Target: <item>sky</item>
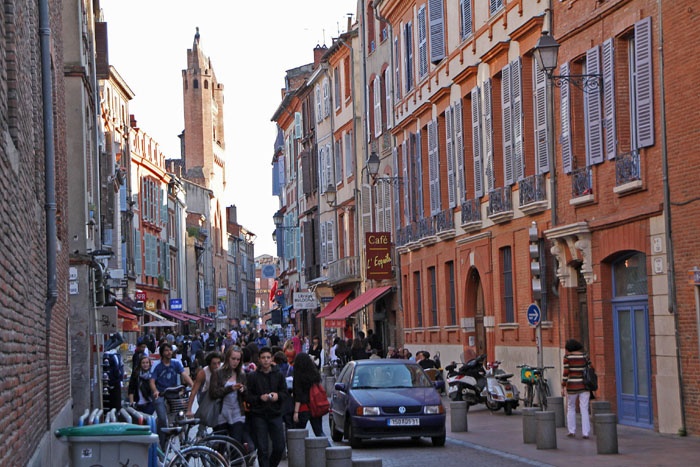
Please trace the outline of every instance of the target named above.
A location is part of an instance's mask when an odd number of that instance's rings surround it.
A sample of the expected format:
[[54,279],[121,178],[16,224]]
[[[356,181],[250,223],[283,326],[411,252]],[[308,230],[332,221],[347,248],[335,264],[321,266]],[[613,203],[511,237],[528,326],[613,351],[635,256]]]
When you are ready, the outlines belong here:
[[331,45],[331,39],[347,29],[347,13],[356,14],[356,0],[102,0],[101,5],[108,28],[109,60],[136,95],[129,105],[141,129],[156,139],[167,158],[180,158],[179,135],[184,127],[181,71],[186,67],[186,50],[192,47],[196,26],[200,31],[200,46],[211,59],[218,82],[224,84],[224,111],[227,167],[225,205],[237,205],[239,223],[256,234],[255,255],[266,254],[276,255],[276,246],[272,239],[274,227],[272,216],[279,207],[278,198],[272,196],[271,165],[276,128],[270,119],[280,103],[285,71],[313,61],[313,48],[318,44]]

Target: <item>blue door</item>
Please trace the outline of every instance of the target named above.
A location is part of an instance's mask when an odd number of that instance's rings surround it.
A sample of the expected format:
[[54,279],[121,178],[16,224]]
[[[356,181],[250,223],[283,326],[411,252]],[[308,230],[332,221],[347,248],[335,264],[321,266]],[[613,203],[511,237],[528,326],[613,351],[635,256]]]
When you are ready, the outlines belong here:
[[617,262],[614,266],[614,284],[613,313],[618,417],[619,423],[646,428],[653,428],[651,372],[649,342],[649,323],[646,272],[646,259],[644,254],[636,253]]

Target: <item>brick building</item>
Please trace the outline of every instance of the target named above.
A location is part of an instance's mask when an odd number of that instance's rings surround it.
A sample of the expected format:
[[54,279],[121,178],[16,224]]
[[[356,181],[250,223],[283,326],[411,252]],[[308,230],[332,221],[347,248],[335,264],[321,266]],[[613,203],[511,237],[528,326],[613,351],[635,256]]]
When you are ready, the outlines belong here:
[[[72,423],[70,384],[68,328],[68,246],[66,125],[62,2],[8,1],[0,11],[3,33],[0,43],[0,132],[0,195],[4,201],[0,209],[0,220],[3,226],[0,268],[0,330],[2,358],[0,362],[0,397],[3,401],[0,413],[4,422],[0,432],[0,464],[48,465],[67,462],[67,449],[52,435],[53,429]],[[56,208],[55,239],[59,247],[56,255],[55,290],[48,292],[47,235],[46,193],[45,182],[49,176],[55,180]],[[53,62],[49,92],[53,102],[42,101],[41,54],[50,54]],[[51,31],[48,50],[40,50],[39,4],[48,6],[49,27]],[[55,173],[45,173],[45,134],[53,140],[53,154],[47,155],[55,161]],[[48,134],[42,120],[46,104],[53,121],[53,134]]]

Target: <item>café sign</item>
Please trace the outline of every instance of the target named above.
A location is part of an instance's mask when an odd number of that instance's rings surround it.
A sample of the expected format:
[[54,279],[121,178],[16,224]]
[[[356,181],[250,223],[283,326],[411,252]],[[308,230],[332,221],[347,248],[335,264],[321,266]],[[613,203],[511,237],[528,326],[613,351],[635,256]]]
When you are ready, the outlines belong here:
[[391,251],[391,234],[387,232],[367,232],[365,241],[367,264],[367,278],[375,280],[388,279],[393,279]]

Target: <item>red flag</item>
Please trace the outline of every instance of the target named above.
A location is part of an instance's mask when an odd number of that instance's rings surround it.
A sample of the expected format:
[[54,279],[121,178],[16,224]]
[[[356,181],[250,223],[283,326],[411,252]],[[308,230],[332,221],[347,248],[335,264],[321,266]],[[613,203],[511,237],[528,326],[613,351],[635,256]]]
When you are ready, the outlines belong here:
[[270,292],[269,301],[272,302],[275,296],[275,295],[277,288],[277,281],[275,281],[272,287]]

